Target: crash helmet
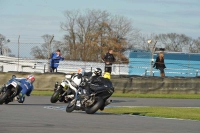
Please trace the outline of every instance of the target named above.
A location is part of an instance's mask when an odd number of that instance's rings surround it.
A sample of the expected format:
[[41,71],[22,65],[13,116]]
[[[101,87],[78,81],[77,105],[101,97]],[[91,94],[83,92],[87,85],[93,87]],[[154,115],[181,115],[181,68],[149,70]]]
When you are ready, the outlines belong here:
[[84,68],[79,68],[78,70],[78,74],[82,74],[80,75],[84,76],[85,70]]
[[99,68],[95,68],[94,72],[93,73],[97,76],[102,76],[102,70]]
[[28,75],[26,79],[28,79],[26,80],[32,84],[35,80],[35,79],[34,75]]

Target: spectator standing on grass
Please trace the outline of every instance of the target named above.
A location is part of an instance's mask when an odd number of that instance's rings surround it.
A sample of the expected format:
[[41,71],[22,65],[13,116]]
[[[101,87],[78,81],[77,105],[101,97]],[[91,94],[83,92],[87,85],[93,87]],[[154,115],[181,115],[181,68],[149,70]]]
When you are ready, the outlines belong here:
[[156,59],[156,61],[153,67],[155,67],[155,68],[160,70],[160,75],[161,77],[165,77],[165,73],[164,70],[166,67],[164,61],[164,53],[162,52],[161,51]]
[[61,60],[65,60],[64,59],[61,55],[59,48],[56,52],[52,53],[50,61],[50,72],[54,72],[55,69],[57,73],[57,69],[59,65],[59,61]]
[[115,58],[113,54],[113,50],[111,49],[108,50],[108,51],[102,59],[105,63],[105,72],[107,72],[111,74],[112,70],[112,63],[115,62]]

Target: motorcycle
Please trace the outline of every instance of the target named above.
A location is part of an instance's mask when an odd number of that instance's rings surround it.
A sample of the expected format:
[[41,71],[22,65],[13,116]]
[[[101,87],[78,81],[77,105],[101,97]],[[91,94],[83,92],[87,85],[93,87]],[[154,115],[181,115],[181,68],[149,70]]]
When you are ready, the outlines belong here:
[[68,102],[72,100],[74,96],[75,95],[70,95],[73,93],[71,93],[68,85],[66,81],[67,80],[69,80],[66,78],[72,78],[71,75],[65,76],[66,79],[62,80],[62,81],[59,86],[58,82],[55,83],[54,93],[52,94],[51,99],[50,98],[51,103],[56,103],[58,101],[67,103]]
[[[21,79],[17,79],[15,75],[13,75],[11,79],[5,84],[3,86],[0,91],[0,104],[4,104],[2,103],[8,104],[8,103],[13,101],[16,96],[17,99],[17,95],[18,96],[20,92],[19,85],[20,85],[19,80]],[[24,102],[25,98],[24,96],[22,103]]]
[[78,86],[78,89],[75,88],[69,81],[68,84],[73,91],[75,92],[75,96],[73,100],[69,102],[69,103],[66,108],[66,112],[70,113],[71,112],[75,110],[80,110],[84,111],[88,114],[93,114],[99,110],[103,110],[105,106],[106,106],[112,102],[113,101],[107,99],[114,93],[114,88],[111,81],[109,79],[101,77],[104,83],[104,85],[103,86],[95,85],[90,85],[90,88],[91,92],[88,99],[85,98],[85,91],[83,85]]
[[80,85],[82,81],[91,76],[91,73],[89,72],[85,75],[88,75],[84,78],[80,78],[78,79],[79,74],[77,73],[69,74],[65,75],[65,79],[63,80],[62,81],[59,86],[57,81],[55,84],[55,87],[53,95],[51,96],[51,100],[50,98],[51,103],[56,103],[58,101],[62,102],[64,101],[65,103],[70,102],[73,98],[74,100],[74,94],[72,90],[68,88],[70,87],[68,83],[68,82],[72,82],[77,85]]

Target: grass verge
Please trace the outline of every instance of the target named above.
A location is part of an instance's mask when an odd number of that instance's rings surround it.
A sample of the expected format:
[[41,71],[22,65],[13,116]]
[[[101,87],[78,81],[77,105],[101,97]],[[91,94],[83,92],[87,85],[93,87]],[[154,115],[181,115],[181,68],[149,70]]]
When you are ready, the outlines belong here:
[[[200,94],[156,94],[158,93],[154,94],[151,93],[147,94],[142,94],[126,93],[122,93],[116,92],[118,93],[115,93],[111,96],[114,97],[121,97],[136,98],[162,98],[177,99],[200,99]],[[43,96],[51,96],[53,93],[53,91],[42,91],[34,90],[32,93],[32,95]]]
[[50,96],[55,92],[53,91],[43,91],[33,90],[33,93],[32,91],[31,95],[42,96]]
[[155,117],[172,118],[184,119],[195,120],[200,120],[200,108],[184,108],[166,107],[134,107],[130,108],[126,107],[122,107],[118,108],[105,108],[103,112],[115,114],[126,114],[133,115],[144,116]]
[[163,94],[157,93],[153,94],[153,93],[142,94],[126,93],[115,93],[111,96],[116,97],[122,97],[137,98],[162,98],[177,99],[200,99],[200,94]]

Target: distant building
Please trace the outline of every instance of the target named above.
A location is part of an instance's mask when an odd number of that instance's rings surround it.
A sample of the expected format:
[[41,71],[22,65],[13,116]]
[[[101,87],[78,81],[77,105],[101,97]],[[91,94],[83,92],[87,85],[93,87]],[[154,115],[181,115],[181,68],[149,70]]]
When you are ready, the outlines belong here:
[[[166,67],[165,72],[166,76],[175,77],[173,76],[190,77],[200,76],[200,54],[195,53],[191,53],[173,52],[164,52],[165,64],[167,68]],[[159,51],[156,52],[153,57],[155,58],[151,59],[152,57],[152,55],[150,51],[134,50],[129,54],[129,75],[133,75],[148,76],[150,75],[151,65],[151,61],[155,62],[155,60],[159,52]],[[159,70],[153,68],[153,72],[152,70],[154,76],[160,76]]]

